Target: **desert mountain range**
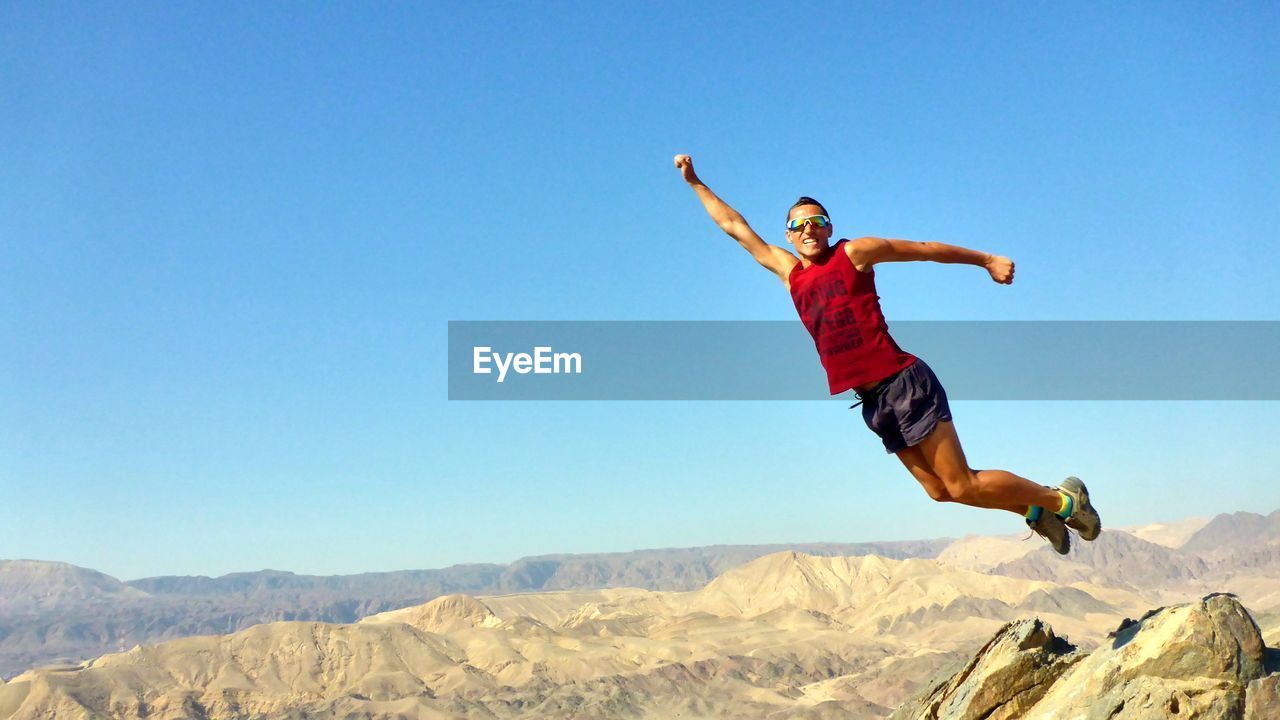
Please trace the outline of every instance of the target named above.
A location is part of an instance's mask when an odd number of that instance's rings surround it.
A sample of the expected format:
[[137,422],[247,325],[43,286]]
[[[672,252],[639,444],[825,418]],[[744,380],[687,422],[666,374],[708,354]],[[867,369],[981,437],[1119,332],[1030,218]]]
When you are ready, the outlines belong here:
[[187,636],[230,633],[263,623],[285,620],[349,623],[374,613],[416,605],[449,593],[496,594],[545,590],[626,587],[683,591],[701,587],[727,569],[773,552],[791,549],[820,556],[875,555],[888,558],[933,557],[951,541],[944,539],[883,543],[722,546],[589,555],[555,555],[524,558],[510,564],[468,564],[436,570],[419,570],[322,577],[272,571],[237,573],[220,577],[159,577],[123,582],[99,572],[62,563],[21,560],[0,561],[0,677],[9,677],[31,667],[52,663],[71,663],[144,644]]
[[[34,650],[22,642],[76,640],[78,626],[98,641],[117,642],[133,633],[176,633],[206,623],[242,622],[253,613],[368,609],[357,622],[277,621],[141,646],[81,664],[24,672],[0,686],[0,720],[40,717],[207,718],[274,717],[880,717],[917,708],[920,717],[966,717],[953,675],[1010,633],[1047,637],[1023,626],[1033,620],[1073,645],[1069,653],[1053,641],[1035,666],[1058,667],[1069,654],[1072,666],[1116,643],[1107,633],[1156,606],[1192,606],[1211,593],[1230,592],[1258,636],[1250,673],[1188,681],[1180,707],[1244,707],[1251,681],[1263,682],[1268,660],[1263,644],[1275,646],[1280,634],[1280,520],[1280,510],[1266,516],[1244,513],[1110,532],[1064,558],[1022,536],[850,546],[715,548],[527,559],[514,564],[313,579],[284,573],[248,573],[222,578],[155,578],[127,583],[72,566],[28,561],[0,562],[0,647],[11,659]],[[414,583],[498,583],[494,590],[442,592],[396,606],[389,596],[413,595]],[[1009,707],[1029,708],[1028,697],[1051,696],[1072,674],[1065,669]],[[1214,600],[1213,622],[1236,615]],[[1244,621],[1231,621],[1242,644],[1250,643]],[[1178,630],[1144,631],[1144,637],[1176,637]],[[1175,627],[1154,614],[1139,625]],[[1209,701],[1207,681],[1225,699]],[[945,706],[961,714],[927,714]]]

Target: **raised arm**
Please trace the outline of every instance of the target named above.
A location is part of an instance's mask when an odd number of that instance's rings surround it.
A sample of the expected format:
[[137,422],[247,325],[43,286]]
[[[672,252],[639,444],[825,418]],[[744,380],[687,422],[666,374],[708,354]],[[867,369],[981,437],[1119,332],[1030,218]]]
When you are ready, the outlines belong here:
[[714,222],[726,233],[732,237],[761,265],[785,281],[788,274],[798,259],[783,248],[768,244],[751,228],[743,216],[722,200],[698,178],[694,170],[691,157],[687,155],[677,155],[674,159],[675,165],[681,172],[684,180],[690,185]]
[[1014,263],[1010,258],[937,242],[919,242],[906,240],[863,237],[847,243],[844,247],[850,259],[858,270],[865,271],[877,263],[886,262],[929,261],[942,263],[965,264],[980,266],[987,270],[994,281],[1003,284],[1012,284],[1014,277]]

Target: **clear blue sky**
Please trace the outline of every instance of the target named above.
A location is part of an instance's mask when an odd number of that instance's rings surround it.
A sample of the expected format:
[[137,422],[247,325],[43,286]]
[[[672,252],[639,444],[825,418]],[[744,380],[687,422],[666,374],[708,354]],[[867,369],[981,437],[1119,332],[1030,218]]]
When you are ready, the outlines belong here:
[[[776,243],[786,206],[800,193],[824,200],[840,234],[939,240],[1009,254],[1019,263],[1015,286],[996,286],[974,267],[895,265],[878,274],[886,314],[897,319],[1280,319],[1272,281],[1280,259],[1280,8],[1274,3],[1044,3],[804,5],[800,4],[386,3],[5,3],[0,10],[0,557],[64,560],[125,578],[262,569],[338,573],[510,561],[522,555],[735,543],[871,540],[1019,531],[1015,517],[932,503],[843,403],[456,403],[446,401],[445,323],[465,319],[788,319],[795,313],[782,288],[711,224],[670,163],[674,153],[691,152],[702,177]],[[1111,525],[1280,506],[1277,403],[964,403],[955,404],[957,426],[975,467],[1001,466],[1046,482],[1081,474]]]

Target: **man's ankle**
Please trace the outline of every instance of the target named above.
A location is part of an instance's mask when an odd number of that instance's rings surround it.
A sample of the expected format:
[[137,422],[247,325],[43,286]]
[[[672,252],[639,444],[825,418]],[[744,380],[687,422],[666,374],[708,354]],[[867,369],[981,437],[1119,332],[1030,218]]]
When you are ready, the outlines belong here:
[[1070,518],[1074,510],[1074,501],[1072,497],[1064,492],[1057,491],[1061,498],[1061,504],[1059,508],[1056,512],[1059,518],[1065,520]]

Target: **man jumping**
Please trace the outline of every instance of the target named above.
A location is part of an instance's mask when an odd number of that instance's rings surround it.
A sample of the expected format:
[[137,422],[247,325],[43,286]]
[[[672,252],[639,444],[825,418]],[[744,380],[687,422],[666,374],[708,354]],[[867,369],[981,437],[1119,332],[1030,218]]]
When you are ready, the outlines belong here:
[[887,451],[896,455],[933,500],[1016,512],[1061,555],[1070,551],[1069,526],[1085,540],[1093,540],[1101,533],[1101,520],[1091,504],[1085,484],[1073,476],[1054,489],[1003,470],[974,470],[968,465],[953,423],[945,390],[926,362],[902,350],[889,335],[874,283],[874,265],[885,262],[927,261],[976,265],[985,268],[996,283],[1012,284],[1015,264],[1008,258],[941,243],[864,237],[828,245],[834,231],[825,207],[812,198],[802,197],[789,208],[786,235],[796,254],[764,242],[737,211],[720,199],[696,175],[689,155],[676,155],[674,163],[717,225],[747,250],[758,263],[776,275],[788,290],[801,318],[814,340],[833,395],[852,389],[862,402],[862,415],[869,428],[881,438]]

